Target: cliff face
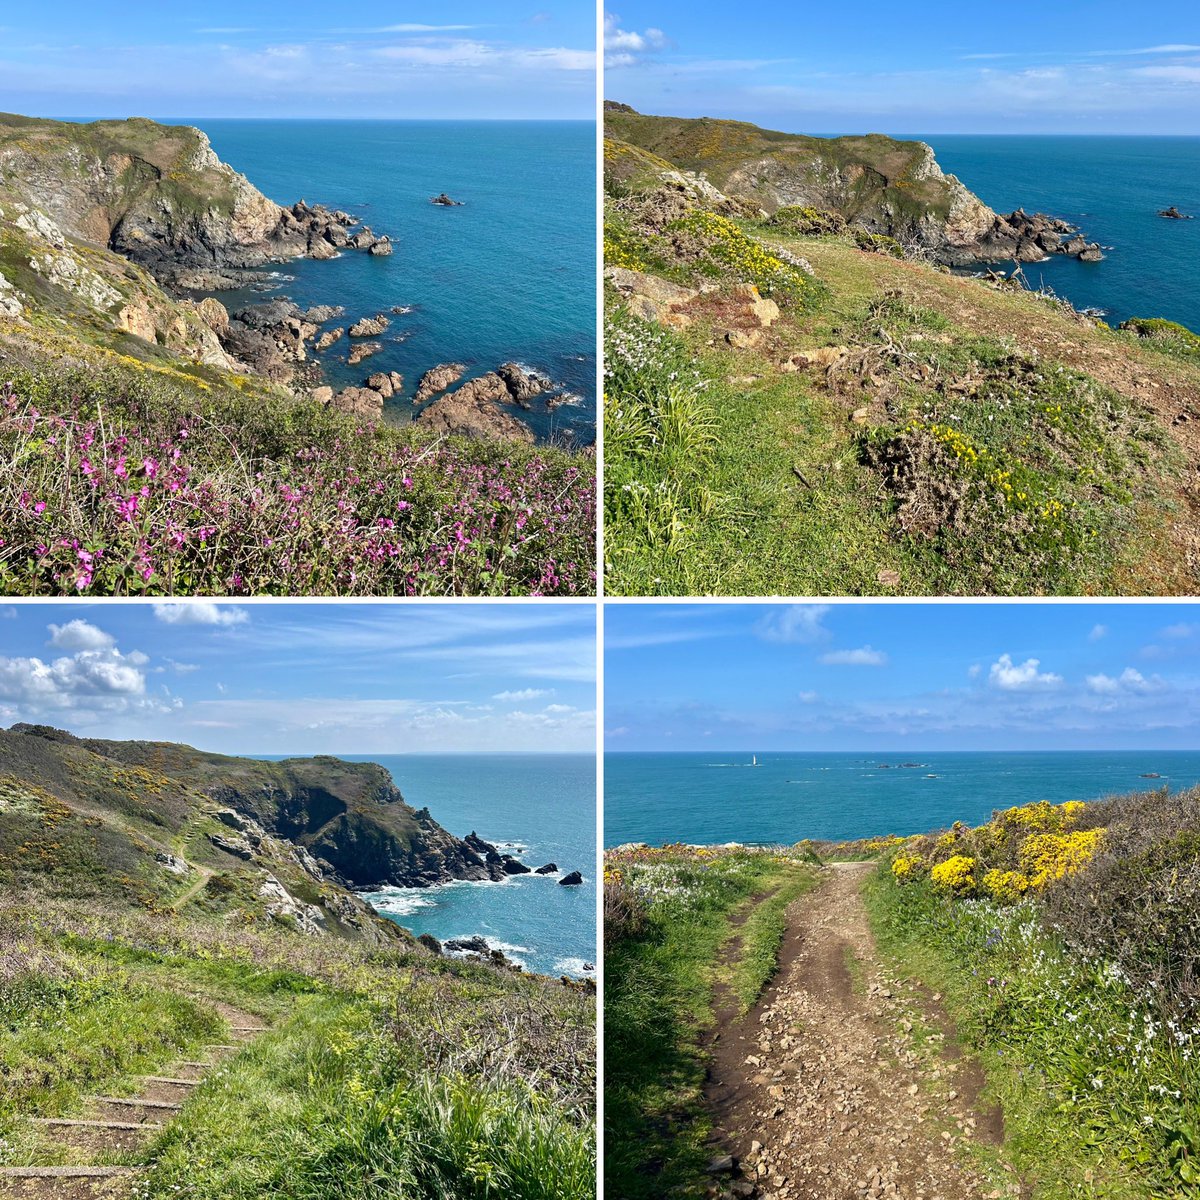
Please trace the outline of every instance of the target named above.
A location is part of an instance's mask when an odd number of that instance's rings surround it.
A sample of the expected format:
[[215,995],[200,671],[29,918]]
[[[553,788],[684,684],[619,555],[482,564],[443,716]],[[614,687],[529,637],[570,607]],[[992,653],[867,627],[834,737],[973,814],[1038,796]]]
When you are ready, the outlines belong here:
[[[89,741],[49,727],[19,725],[0,733],[0,880],[5,886],[53,877],[70,889],[101,887],[97,878],[126,880],[141,901],[161,902],[179,880],[189,879],[211,892],[214,905],[233,895],[269,911],[280,907],[315,933],[331,925],[364,928],[373,923],[372,911],[352,891],[387,886],[427,886],[459,879],[480,880],[504,878],[503,858],[478,838],[459,839],[439,825],[428,811],[411,808],[382,766],[323,757],[267,762],[209,754],[174,743]],[[45,826],[54,832],[42,847],[38,834]]]
[[688,188],[714,188],[727,198],[770,214],[786,206],[808,207],[833,213],[859,228],[923,248],[936,260],[955,265],[1017,258],[1032,262],[1066,250],[1069,227],[1017,213],[1002,218],[954,177],[943,172],[930,145],[917,141],[901,141],[881,135],[823,138],[770,131],[739,121],[645,116],[618,104],[606,108],[606,183],[611,192],[650,186],[662,180],[679,186],[681,173],[692,178]]

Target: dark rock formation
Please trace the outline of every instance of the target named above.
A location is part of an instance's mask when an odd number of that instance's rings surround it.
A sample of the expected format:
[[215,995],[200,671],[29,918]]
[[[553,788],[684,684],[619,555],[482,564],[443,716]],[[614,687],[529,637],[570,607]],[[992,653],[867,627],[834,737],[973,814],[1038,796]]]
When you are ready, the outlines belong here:
[[557,873],[558,869],[557,864],[550,862],[536,869],[536,874],[543,875]]
[[565,875],[557,882],[562,886],[576,886],[581,885],[584,881],[580,872],[576,870]]
[[463,202],[452,199],[446,193],[443,193],[431,198],[430,203],[439,206],[462,206]]
[[1176,206],[1172,205],[1165,209],[1159,211],[1157,215],[1163,218],[1178,220],[1192,220],[1192,216],[1181,213]]
[[497,368],[497,373],[505,384],[513,400],[523,407],[527,407],[529,401],[553,387],[552,381],[547,377],[535,371],[526,368],[515,362],[507,362]]
[[468,382],[454,392],[442,396],[427,407],[414,419],[414,423],[445,433],[480,439],[513,440],[532,444],[534,438],[532,431],[501,407],[501,403],[510,399],[510,394],[503,380],[494,372]]
[[501,855],[501,868],[506,875],[517,875],[531,873],[531,869],[511,855]]

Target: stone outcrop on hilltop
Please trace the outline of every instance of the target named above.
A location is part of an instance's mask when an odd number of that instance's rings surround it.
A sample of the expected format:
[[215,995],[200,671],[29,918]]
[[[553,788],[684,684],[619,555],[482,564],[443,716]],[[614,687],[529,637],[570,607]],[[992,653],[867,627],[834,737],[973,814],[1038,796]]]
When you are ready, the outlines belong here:
[[605,178],[610,192],[618,195],[663,189],[712,210],[737,215],[771,214],[788,207],[810,208],[832,214],[867,232],[885,235],[949,265],[1008,260],[1035,262],[1059,253],[1090,262],[1102,259],[1101,246],[1080,236],[1073,226],[1042,214],[997,214],[953,175],[943,172],[930,145],[878,135],[822,138],[765,130],[744,122],[645,116],[611,101],[606,106]]

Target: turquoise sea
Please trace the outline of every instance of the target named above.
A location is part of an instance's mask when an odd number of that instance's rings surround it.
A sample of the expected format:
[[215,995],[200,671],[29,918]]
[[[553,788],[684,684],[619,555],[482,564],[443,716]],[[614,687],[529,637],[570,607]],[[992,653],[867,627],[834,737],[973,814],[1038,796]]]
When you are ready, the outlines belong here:
[[[1098,308],[1114,326],[1132,316],[1166,318],[1200,331],[1200,137],[917,135],[934,148],[939,164],[998,212],[1007,213],[1019,207],[1064,218],[1105,247],[1106,260],[1090,265],[1060,255],[1024,268],[1033,285],[1044,283],[1079,308]],[[1171,205],[1197,218],[1190,221],[1165,220],[1156,214]]]
[[[403,305],[412,311],[392,316],[383,351],[353,369],[344,364],[349,345],[344,338],[323,357],[331,383],[359,384],[374,370],[399,371],[405,376],[405,396],[389,403],[388,418],[402,422],[412,417],[411,396],[423,371],[447,360],[468,363],[470,378],[511,359],[539,369],[564,386],[575,399],[550,413],[536,400],[532,414],[513,409],[544,439],[566,432],[586,443],[595,438],[596,312],[595,124],[575,121],[355,121],[176,119],[204,129],[218,155],[279,204],[303,199],[353,213],[396,244],[393,256],[381,259],[348,250],[330,262],[300,260],[281,265],[274,290],[220,295],[229,308],[283,294],[302,306],[342,304],[348,312],[327,328]],[[428,200],[442,191],[463,202],[463,207],[434,207]]]
[[922,752],[907,750],[896,753],[759,753],[754,768],[750,752],[610,753],[605,755],[605,845],[610,847],[627,842],[717,844],[733,841],[751,843],[792,843],[805,838],[842,840],[893,833],[903,835],[945,828],[958,819],[974,825],[988,820],[993,810],[1045,799],[1055,803],[1084,800],[1168,786],[1174,791],[1200,783],[1200,751],[1034,752]]
[[579,869],[586,881],[579,887],[560,887],[557,875],[512,877],[502,882],[459,882],[433,888],[389,888],[364,896],[384,915],[416,934],[429,933],[440,940],[479,935],[533,972],[589,976],[596,959],[596,828],[595,761],[591,755],[490,754],[375,756],[342,755],[349,760],[378,762],[388,770],[410,805],[428,807],[436,820],[459,837],[475,832],[535,868],[552,860],[563,874]]

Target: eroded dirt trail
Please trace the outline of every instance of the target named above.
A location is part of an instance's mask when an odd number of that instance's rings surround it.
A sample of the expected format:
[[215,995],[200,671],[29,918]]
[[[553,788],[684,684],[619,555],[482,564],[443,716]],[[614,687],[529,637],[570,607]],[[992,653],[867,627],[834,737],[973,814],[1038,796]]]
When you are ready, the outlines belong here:
[[896,1197],[905,1200],[973,1200],[1020,1194],[1019,1185],[997,1189],[964,1165],[958,1144],[969,1137],[998,1142],[1003,1134],[1000,1115],[979,1105],[979,1071],[946,1048],[945,1018],[935,997],[901,993],[878,959],[860,889],[873,864],[829,866],[820,887],[792,905],[778,975],[756,1008],[741,1018],[727,995],[717,994],[718,1031],[711,1045],[712,1067],[706,1095],[714,1113],[713,1193],[725,1196],[828,1199]]

